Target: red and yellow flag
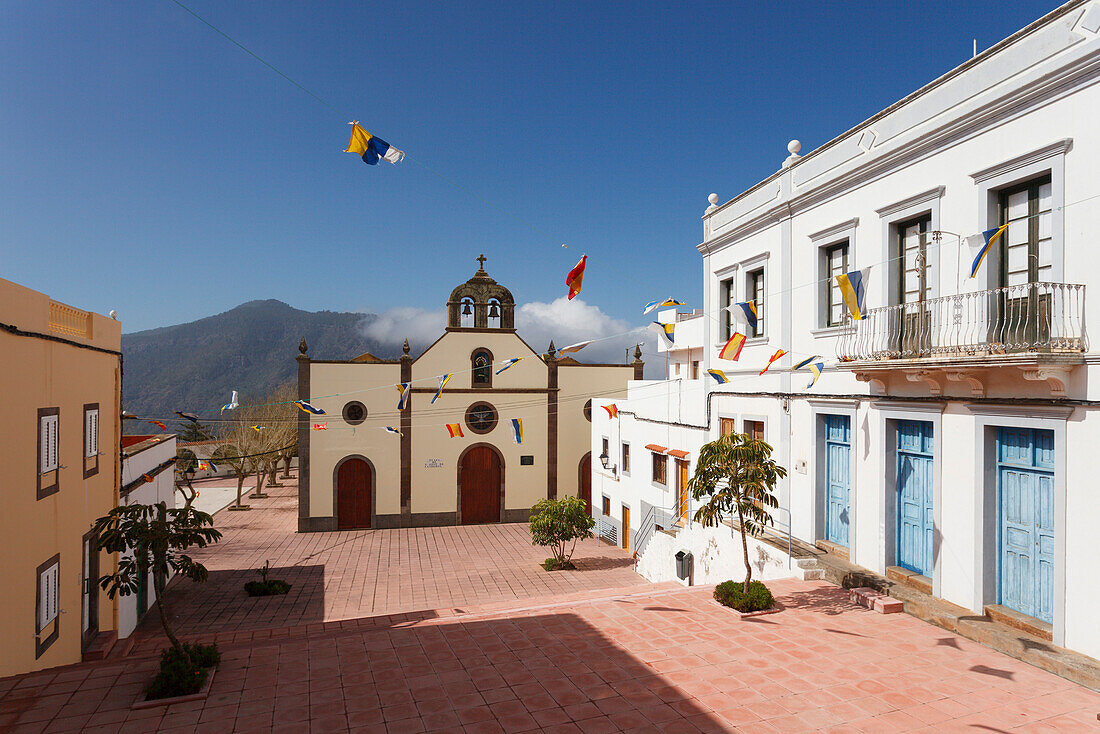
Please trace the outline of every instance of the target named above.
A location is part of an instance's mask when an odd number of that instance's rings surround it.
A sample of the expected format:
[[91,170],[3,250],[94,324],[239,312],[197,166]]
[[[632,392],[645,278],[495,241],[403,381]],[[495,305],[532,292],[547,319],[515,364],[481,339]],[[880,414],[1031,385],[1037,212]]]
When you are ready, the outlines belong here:
[[568,274],[565,281],[569,289],[568,300],[572,300],[581,291],[587,256],[588,255],[584,255],[577,264]]
[[460,437],[464,437],[461,424],[446,424],[447,429],[449,433],[449,438]]
[[737,331],[730,338],[722,348],[719,353],[719,358],[724,360],[737,361],[746,340],[746,336]]
[[762,375],[769,369],[772,364],[787,354],[787,351],[782,349],[778,349],[769,359],[767,363],[764,367],[759,374]]
[[618,414],[617,405],[612,404],[610,405],[601,406],[608,414],[610,419],[617,418]]

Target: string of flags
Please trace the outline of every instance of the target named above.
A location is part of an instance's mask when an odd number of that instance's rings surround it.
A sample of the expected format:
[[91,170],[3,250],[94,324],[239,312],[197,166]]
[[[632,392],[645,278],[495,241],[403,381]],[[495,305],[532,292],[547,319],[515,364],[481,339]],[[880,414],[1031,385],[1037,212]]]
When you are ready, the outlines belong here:
[[344,152],[359,154],[364,162],[370,165],[376,165],[380,159],[396,164],[404,158],[405,153],[368,132],[355,121],[348,122],[352,127],[351,137],[348,147]]
[[778,349],[769,359],[767,363],[759,373],[759,375],[763,375],[774,363],[788,353],[786,350]]
[[500,374],[522,360],[522,357],[515,357],[504,360],[503,365],[495,372],[496,376]]
[[403,382],[395,386],[399,393],[399,399],[397,405],[397,410],[402,411],[406,408],[411,391],[411,383],[407,382]]
[[302,411],[312,414],[319,415],[325,414],[324,410],[314,406],[304,399],[300,399],[293,404],[297,405]]
[[451,378],[453,373],[447,373],[439,377],[439,385],[437,390],[430,402],[430,404],[434,404],[441,395],[444,388]]
[[670,307],[675,307],[685,305],[687,305],[683,302],[672,298],[668,298],[662,301],[653,301],[647,304],[643,309],[643,315],[647,315],[657,308]]

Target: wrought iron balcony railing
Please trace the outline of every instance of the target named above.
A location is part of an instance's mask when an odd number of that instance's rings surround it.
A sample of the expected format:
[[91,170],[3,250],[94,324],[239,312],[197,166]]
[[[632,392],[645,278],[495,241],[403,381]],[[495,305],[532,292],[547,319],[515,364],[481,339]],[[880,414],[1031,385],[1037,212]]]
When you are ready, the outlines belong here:
[[837,355],[842,362],[855,361],[966,357],[1027,353],[1080,353],[1087,349],[1084,327],[1085,285],[1037,282],[936,298],[923,301],[868,310],[863,320],[856,321],[849,318],[837,343]]

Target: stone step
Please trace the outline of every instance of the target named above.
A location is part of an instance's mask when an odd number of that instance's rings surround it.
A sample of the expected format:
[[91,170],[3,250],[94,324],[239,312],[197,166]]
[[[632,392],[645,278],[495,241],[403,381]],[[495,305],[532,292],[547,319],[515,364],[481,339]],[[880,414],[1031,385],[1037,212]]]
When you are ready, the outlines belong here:
[[882,614],[898,613],[904,611],[904,602],[900,600],[891,598],[869,587],[861,587],[849,589],[849,598],[854,603]]
[[109,631],[99,632],[90,642],[84,650],[82,654],[82,661],[86,662],[93,661],[97,661],[106,659],[114,647],[118,639],[117,631]]

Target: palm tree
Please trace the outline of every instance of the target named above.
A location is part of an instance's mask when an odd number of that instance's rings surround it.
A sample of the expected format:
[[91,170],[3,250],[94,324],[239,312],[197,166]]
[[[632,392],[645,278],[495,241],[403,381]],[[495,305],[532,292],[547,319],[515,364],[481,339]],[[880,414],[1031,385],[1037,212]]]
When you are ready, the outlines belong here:
[[748,593],[752,572],[748,549],[747,534],[759,537],[767,524],[773,523],[770,510],[779,504],[774,492],[777,481],[787,476],[787,471],[771,459],[772,447],[765,442],[745,434],[734,433],[720,438],[701,447],[693,476],[687,486],[696,500],[708,499],[696,512],[693,519],[707,527],[719,525],[725,516],[735,514],[740,525],[746,575],[743,592]]

